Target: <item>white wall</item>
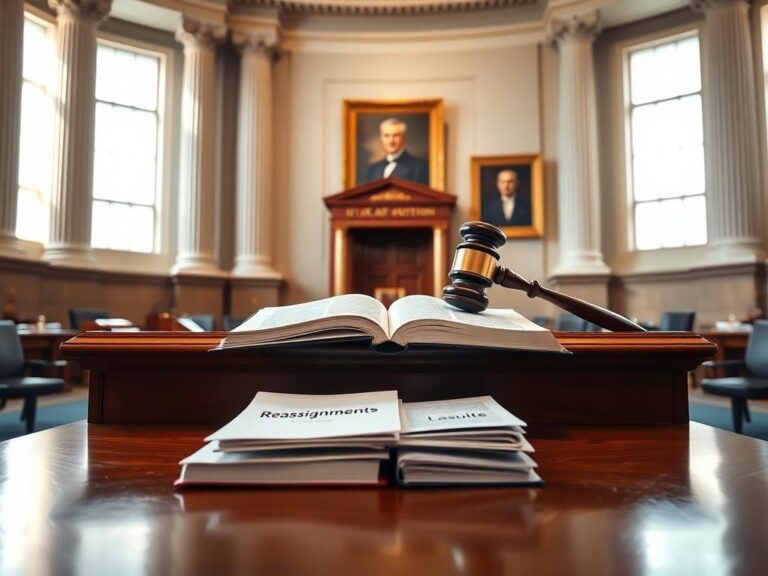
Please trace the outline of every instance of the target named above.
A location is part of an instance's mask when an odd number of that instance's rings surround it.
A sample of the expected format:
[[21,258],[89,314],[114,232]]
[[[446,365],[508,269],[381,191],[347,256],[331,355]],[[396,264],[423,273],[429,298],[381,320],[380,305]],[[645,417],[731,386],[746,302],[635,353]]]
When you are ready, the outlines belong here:
[[[540,153],[541,149],[541,119],[539,85],[539,49],[536,43],[476,50],[388,54],[293,52],[282,58],[276,67],[276,240],[276,265],[289,282],[285,302],[295,302],[329,295],[329,216],[321,198],[342,191],[343,100],[403,100],[442,98],[444,102],[446,139],[446,192],[458,196],[449,243],[459,242],[458,227],[469,218],[471,197],[470,156]],[[503,264],[534,280],[545,276],[544,240],[510,240],[502,252]],[[505,289],[492,290],[492,306],[512,306],[529,315],[541,309],[539,303]]]

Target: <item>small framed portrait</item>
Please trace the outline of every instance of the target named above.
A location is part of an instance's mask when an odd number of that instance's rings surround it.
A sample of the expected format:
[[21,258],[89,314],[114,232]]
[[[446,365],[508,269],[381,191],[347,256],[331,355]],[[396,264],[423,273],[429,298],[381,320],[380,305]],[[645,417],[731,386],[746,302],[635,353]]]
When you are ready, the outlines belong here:
[[480,220],[501,228],[509,238],[523,238],[542,237],[544,233],[543,169],[540,155],[517,155],[513,156],[471,157],[472,191],[471,218]]
[[396,177],[425,185],[440,191],[444,191],[444,116],[442,99],[401,101],[344,101],[344,162],[343,171],[345,189],[383,178]]

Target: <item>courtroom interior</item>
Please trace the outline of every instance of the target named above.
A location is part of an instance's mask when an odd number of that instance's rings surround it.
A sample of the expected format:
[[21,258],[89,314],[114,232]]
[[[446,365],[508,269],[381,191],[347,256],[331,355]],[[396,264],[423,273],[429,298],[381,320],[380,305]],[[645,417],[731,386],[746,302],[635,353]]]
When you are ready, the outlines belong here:
[[[212,315],[219,330],[227,317],[241,319],[266,306],[290,304],[347,292],[440,295],[462,222],[483,218],[482,200],[495,193],[497,173],[514,167],[521,176],[517,205],[531,204],[527,223],[502,225],[510,240],[500,249],[502,264],[524,276],[658,328],[665,311],[695,310],[695,329],[764,316],[766,310],[764,28],[767,12],[762,2],[564,2],[527,0],[401,2],[116,0],[112,2],[13,2],[4,2],[2,145],[3,186],[0,213],[0,291],[17,319],[34,322],[40,316],[68,328],[71,308],[100,309],[143,328],[157,314]],[[398,188],[348,192],[365,185],[366,163],[383,157],[378,122],[391,116],[408,121],[407,151],[428,160],[429,180],[416,193]],[[494,286],[488,295],[494,307],[513,307],[529,318],[541,316],[553,327],[560,311],[548,303]]]
[[[758,574],[766,564],[768,433],[768,120],[768,0],[0,0],[0,574],[320,574]],[[528,424],[541,484],[454,489],[285,485],[276,488],[174,489],[181,460],[200,448],[208,433],[232,420],[259,393],[346,394],[395,390],[403,403],[487,396]],[[468,340],[469,329],[451,341],[376,350],[369,343],[297,340],[292,346],[222,347],[222,339],[257,312],[361,293],[389,307],[406,296],[428,295],[442,306],[515,310],[532,322],[522,333],[547,328],[548,350]],[[562,308],[553,294],[564,294],[608,310],[610,330],[584,306]],[[483,258],[480,295],[465,296],[475,258]]]

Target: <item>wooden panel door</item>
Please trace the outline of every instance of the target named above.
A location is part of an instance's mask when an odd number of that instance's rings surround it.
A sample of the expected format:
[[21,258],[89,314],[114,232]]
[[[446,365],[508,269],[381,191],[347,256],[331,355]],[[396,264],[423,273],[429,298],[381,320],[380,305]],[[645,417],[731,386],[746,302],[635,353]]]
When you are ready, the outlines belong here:
[[433,294],[433,279],[432,230],[424,228],[386,228],[374,229],[351,229],[349,234],[351,266],[349,292],[368,294],[374,296],[384,291],[386,297],[380,298],[386,304],[390,304],[392,291],[400,288],[400,295],[421,294]]

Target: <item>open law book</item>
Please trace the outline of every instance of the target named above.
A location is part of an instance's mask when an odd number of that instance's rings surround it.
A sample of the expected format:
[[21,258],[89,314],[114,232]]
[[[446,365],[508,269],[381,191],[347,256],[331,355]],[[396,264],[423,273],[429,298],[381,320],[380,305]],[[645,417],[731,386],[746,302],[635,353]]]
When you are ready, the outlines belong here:
[[362,339],[370,339],[375,350],[403,349],[410,344],[422,344],[468,346],[559,352],[565,351],[550,331],[532,322],[512,309],[489,309],[479,313],[469,313],[456,309],[438,298],[422,295],[413,295],[398,299],[387,310],[382,303],[370,296],[359,294],[348,294],[300,304],[262,309],[228,334],[218,348],[223,349],[314,342]]

